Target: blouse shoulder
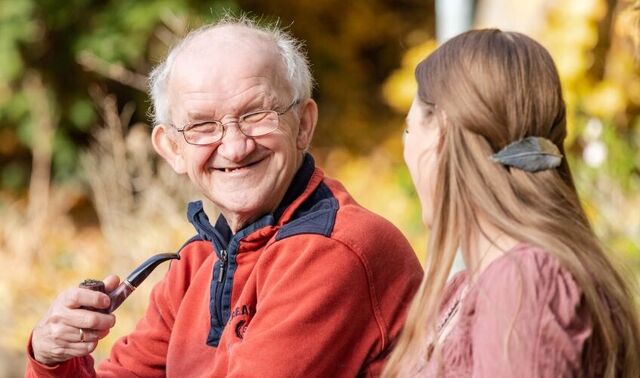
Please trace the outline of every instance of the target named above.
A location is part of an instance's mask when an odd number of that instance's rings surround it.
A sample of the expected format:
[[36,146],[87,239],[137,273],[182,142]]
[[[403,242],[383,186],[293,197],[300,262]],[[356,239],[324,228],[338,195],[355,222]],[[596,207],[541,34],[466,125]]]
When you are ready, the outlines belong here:
[[[582,352],[586,341],[593,332],[589,312],[583,299],[582,291],[569,272],[563,268],[559,260],[551,254],[539,248],[525,245],[520,245],[490,264],[484,272],[479,276],[474,289],[469,294],[469,301],[474,303],[474,325],[473,336],[474,340],[494,340],[487,342],[497,348],[509,345],[510,365],[528,369],[529,372],[537,372],[535,376],[564,376],[580,370]],[[494,348],[490,347],[479,353],[488,353]]]
[[[535,303],[547,303],[564,313],[566,309],[573,309],[581,301],[582,291],[568,271],[563,268],[559,260],[549,253],[539,248],[525,245],[519,245],[489,265],[479,278],[477,284],[479,291],[486,292],[517,291],[521,292],[522,298]],[[508,300],[513,298],[502,298]]]

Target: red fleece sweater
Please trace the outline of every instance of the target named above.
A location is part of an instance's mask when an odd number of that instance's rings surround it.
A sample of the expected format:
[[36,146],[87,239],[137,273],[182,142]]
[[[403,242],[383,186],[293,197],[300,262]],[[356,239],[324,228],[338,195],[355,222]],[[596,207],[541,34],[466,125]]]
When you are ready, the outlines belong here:
[[[53,367],[41,365],[29,354],[26,377],[88,377],[97,375],[103,377],[337,377],[374,376],[379,374],[392,342],[401,329],[407,307],[422,278],[422,269],[407,241],[393,225],[358,205],[338,182],[324,178],[321,170],[315,169],[302,193],[284,211],[278,221],[247,234],[238,242],[233,279],[228,316],[217,346],[207,345],[212,316],[210,290],[217,256],[210,241],[200,240],[189,243],[181,250],[181,260],[173,262],[165,278],[153,289],[147,311],[132,333],[116,342],[109,357],[94,370],[92,357],[75,358]],[[305,233],[277,237],[278,233],[288,222],[314,222],[313,212],[297,218],[301,206],[310,207],[309,199],[320,187],[328,189],[338,205],[328,234]]]

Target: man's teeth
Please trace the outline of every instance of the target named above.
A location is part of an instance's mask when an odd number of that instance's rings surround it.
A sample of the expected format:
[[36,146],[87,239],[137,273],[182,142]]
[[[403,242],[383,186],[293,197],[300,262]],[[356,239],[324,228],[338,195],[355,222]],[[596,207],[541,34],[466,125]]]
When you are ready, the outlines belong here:
[[250,163],[245,165],[233,168],[218,168],[218,170],[228,173],[237,170],[246,169],[252,167],[252,166],[257,163],[253,162],[255,163]]

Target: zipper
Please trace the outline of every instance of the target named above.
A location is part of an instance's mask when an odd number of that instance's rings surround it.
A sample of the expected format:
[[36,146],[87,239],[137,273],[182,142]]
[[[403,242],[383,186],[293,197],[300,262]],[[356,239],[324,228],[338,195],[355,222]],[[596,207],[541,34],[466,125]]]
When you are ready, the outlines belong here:
[[227,251],[225,250],[221,250],[220,255],[220,265],[218,279],[218,283],[224,282],[223,281],[226,274],[227,262]]
[[216,286],[216,293],[215,295],[216,301],[215,305],[216,309],[216,317],[219,325],[222,326],[223,324],[222,305],[223,307],[222,295],[224,288],[227,268],[228,266],[228,258],[227,251],[223,249],[220,252],[220,256],[219,260],[220,266],[219,265],[218,283]]

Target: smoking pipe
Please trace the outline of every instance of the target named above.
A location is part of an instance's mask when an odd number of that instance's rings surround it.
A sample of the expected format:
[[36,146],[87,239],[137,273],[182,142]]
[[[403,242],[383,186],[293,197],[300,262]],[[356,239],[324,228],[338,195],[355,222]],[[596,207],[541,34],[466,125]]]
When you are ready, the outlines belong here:
[[[100,309],[84,307],[83,308],[104,313],[109,314],[116,310],[124,301],[151,273],[159,264],[165,261],[173,259],[180,259],[179,254],[171,253],[160,253],[149,258],[129,274],[126,279],[121,282],[119,286],[108,294],[111,300],[110,308]],[[88,279],[80,283],[80,287],[105,293],[105,286],[103,282],[98,280]]]

